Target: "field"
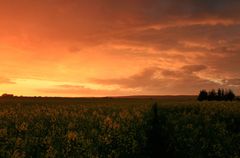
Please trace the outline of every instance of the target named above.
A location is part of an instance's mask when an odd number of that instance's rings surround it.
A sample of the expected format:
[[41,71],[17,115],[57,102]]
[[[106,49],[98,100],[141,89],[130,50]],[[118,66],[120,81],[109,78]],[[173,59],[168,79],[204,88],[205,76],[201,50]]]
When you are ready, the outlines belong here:
[[28,158],[49,157],[54,157],[58,158],[65,157],[87,157],[85,158],[100,157],[171,157],[204,158],[209,157],[216,158],[221,157],[236,158],[240,157],[240,102],[235,101],[231,102],[197,102],[195,97],[166,97],[114,98],[23,98],[0,98],[0,157],[6,158],[11,157],[24,157]]

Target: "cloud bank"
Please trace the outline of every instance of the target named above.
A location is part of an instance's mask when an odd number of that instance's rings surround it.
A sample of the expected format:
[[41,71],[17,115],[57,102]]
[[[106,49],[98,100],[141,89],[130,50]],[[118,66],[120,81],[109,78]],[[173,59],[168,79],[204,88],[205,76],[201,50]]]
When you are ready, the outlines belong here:
[[[67,94],[86,95],[114,95],[118,93],[124,95],[133,94],[196,94],[201,88],[217,88],[222,86],[233,89],[239,94],[239,84],[240,72],[239,68],[240,58],[240,2],[236,0],[219,0],[215,1],[203,0],[123,0],[119,1],[109,0],[92,0],[88,2],[81,0],[44,0],[40,1],[24,0],[14,0],[10,1],[4,0],[0,6],[0,56],[1,63],[0,72],[9,79],[9,84],[13,78],[35,79],[48,81],[65,82],[83,84],[98,84],[94,89],[87,86],[83,88],[55,87],[56,83],[44,91],[39,91],[38,86],[32,85],[32,93],[38,95],[46,94],[55,96],[58,92],[54,88]],[[4,87],[8,91],[14,90],[13,85]],[[114,86],[115,90],[110,91],[103,87],[109,87]],[[15,84],[19,87],[23,87],[20,82]],[[8,80],[0,79],[3,84]]]

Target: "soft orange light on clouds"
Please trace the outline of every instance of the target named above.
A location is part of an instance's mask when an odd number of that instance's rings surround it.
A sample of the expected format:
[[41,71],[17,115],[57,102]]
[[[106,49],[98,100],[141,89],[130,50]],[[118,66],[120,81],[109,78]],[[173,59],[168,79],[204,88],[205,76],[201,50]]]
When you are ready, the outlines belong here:
[[1,0],[0,6],[0,93],[12,93],[17,95],[42,96],[83,96],[138,95],[162,95],[195,94],[201,89],[217,88],[222,87],[231,88],[239,95],[240,87],[240,72],[239,68],[240,58],[240,2],[236,0],[229,1],[225,0],[213,1],[201,0],[185,0],[181,1],[175,0],[124,0],[120,1],[108,0],[93,0],[88,2],[84,0],[43,0],[39,1],[27,0]]

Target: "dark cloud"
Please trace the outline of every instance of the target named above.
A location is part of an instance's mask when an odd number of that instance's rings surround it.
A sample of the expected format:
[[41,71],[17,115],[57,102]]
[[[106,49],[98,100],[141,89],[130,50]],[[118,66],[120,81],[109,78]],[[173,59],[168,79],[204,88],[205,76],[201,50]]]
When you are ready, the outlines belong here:
[[207,69],[208,68],[204,65],[185,65],[187,66],[183,66],[182,69],[185,71],[190,73],[197,72]]
[[[127,78],[115,79],[98,79],[92,80],[96,83],[106,85],[118,85],[122,88],[131,88],[140,89],[142,94],[193,94],[197,93],[200,89],[204,88],[208,89],[220,87],[221,85],[210,80],[205,79],[201,78],[191,72],[197,72],[206,69],[206,67],[202,65],[189,65],[177,70],[169,70],[158,68],[150,68],[145,70],[138,74],[131,76]],[[161,74],[164,76],[159,76],[159,74]]]
[[146,69],[140,73],[132,76],[128,78],[112,79],[93,79],[92,81],[96,83],[101,84],[112,85],[110,84],[116,85],[120,85],[125,88],[137,88],[142,86],[146,86],[150,84],[154,84],[155,83],[154,81],[155,79],[153,77],[156,72],[157,72],[158,68],[149,68],[147,69]]
[[189,78],[190,80],[193,76],[193,78],[199,78],[194,74],[193,73],[202,71],[207,69],[208,68],[204,65],[186,65],[181,68],[177,70],[171,70],[165,69],[161,69],[161,74],[162,74],[164,78],[169,79],[179,79],[183,78],[187,79]]
[[4,34],[8,29],[15,36],[27,35],[31,38],[42,38],[50,40],[75,40],[83,42],[90,41],[94,38],[94,43],[104,42],[110,39],[114,36],[130,30],[158,24],[163,25],[178,25],[180,21],[183,25],[194,22],[193,23],[206,21],[206,23],[213,21],[226,21],[230,20],[234,23],[239,22],[240,14],[240,2],[237,0],[219,0],[215,1],[199,0],[185,0],[181,1],[177,0],[123,0],[119,1],[109,0],[92,0],[90,3],[83,0],[73,0],[69,1],[63,0],[45,0],[39,1],[25,0],[21,1],[17,0],[5,1],[1,2],[0,11],[0,19],[9,19],[2,21],[1,25],[4,29],[0,32]]
[[193,52],[214,53],[218,53],[218,52],[222,53],[231,52],[239,50],[240,25],[230,25],[232,26],[216,25],[212,26],[206,25],[189,25],[191,26],[170,27],[158,30],[159,29],[149,29],[126,34],[119,38],[126,42],[133,44],[156,48],[158,50],[175,50],[183,52]]
[[[160,29],[149,29],[127,34],[120,37],[122,43],[128,43],[129,45],[142,46],[155,49],[155,59],[160,59],[166,61],[170,59],[188,64],[196,64],[205,65],[210,68],[217,70],[223,74],[227,73],[230,75],[235,75],[239,73],[238,66],[240,62],[240,46],[239,42],[240,32],[240,25],[206,25],[208,24],[202,25],[195,25],[181,26],[171,27]],[[178,54],[174,53],[169,53],[169,51],[175,51],[179,52]],[[152,55],[146,53],[145,56],[146,58]],[[179,58],[179,53],[183,57]],[[173,54],[170,57],[169,54]],[[170,60],[169,62],[175,62]]]

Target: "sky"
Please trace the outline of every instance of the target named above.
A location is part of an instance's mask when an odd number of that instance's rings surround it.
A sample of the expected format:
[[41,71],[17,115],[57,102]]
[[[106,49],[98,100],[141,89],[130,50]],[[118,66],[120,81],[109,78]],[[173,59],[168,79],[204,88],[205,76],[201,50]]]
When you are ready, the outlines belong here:
[[133,95],[197,95],[200,89],[225,88],[232,88],[236,94],[240,94],[240,0],[234,0],[102,0],[43,0],[39,1],[29,0],[0,0],[0,93],[9,93],[17,95],[34,96],[110,96]]

